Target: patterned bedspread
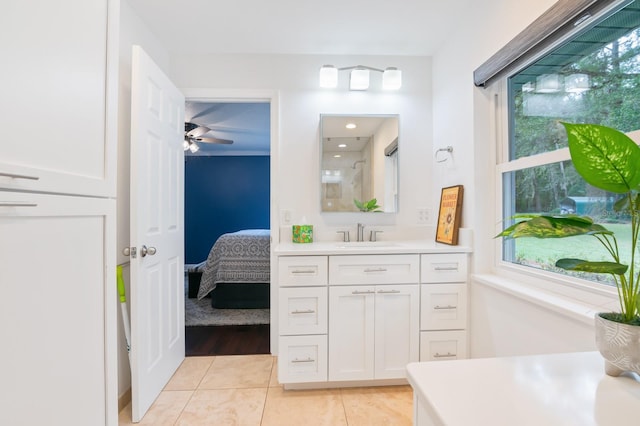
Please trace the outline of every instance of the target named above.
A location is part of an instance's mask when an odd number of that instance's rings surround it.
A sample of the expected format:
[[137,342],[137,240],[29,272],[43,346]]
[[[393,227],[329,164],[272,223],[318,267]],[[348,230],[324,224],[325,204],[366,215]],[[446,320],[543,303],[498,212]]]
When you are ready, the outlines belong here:
[[257,230],[245,230],[221,235],[212,247],[204,266],[197,299],[202,299],[215,288],[217,283],[270,283],[270,230]]

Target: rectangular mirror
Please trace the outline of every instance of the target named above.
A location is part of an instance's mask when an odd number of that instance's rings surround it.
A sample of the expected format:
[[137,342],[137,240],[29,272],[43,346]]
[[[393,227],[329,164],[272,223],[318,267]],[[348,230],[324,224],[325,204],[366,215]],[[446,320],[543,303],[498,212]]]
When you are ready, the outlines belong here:
[[321,156],[321,212],[375,212],[396,213],[398,209],[398,163],[399,119],[397,115],[324,115],[320,116]]

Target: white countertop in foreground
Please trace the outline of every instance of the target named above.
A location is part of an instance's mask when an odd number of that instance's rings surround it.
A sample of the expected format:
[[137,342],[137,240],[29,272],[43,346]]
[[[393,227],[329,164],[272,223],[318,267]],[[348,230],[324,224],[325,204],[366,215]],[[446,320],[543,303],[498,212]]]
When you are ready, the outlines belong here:
[[455,246],[422,240],[406,240],[404,241],[353,242],[325,242],[303,243],[298,244],[290,243],[280,243],[275,246],[274,251],[275,255],[324,255],[347,254],[395,254],[432,253],[470,253],[472,248],[465,246]]
[[414,390],[414,397],[423,411],[418,424],[457,426],[483,425],[500,426],[504,425],[515,426],[594,425],[609,426],[640,425],[640,378],[633,374],[616,378],[607,376],[604,372],[604,360],[598,352],[581,352],[575,353],[433,362],[415,363],[408,364],[408,379]]

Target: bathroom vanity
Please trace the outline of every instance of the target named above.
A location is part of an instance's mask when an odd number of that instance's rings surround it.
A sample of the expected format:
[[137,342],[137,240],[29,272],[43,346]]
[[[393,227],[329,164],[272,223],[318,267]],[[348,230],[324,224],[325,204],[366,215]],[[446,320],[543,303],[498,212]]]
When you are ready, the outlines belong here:
[[279,332],[278,380],[288,388],[406,384],[406,365],[412,362],[459,359],[467,357],[467,268],[469,247],[449,246],[424,241],[382,242],[335,242],[304,244],[280,244],[274,249],[277,259]]

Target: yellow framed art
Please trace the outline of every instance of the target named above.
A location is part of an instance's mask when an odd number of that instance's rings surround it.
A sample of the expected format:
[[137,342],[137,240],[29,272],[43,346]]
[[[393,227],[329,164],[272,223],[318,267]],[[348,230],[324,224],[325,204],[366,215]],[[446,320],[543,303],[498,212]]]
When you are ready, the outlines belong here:
[[458,245],[458,235],[461,219],[463,196],[463,185],[455,185],[457,186],[446,187],[442,189],[436,232],[436,242],[454,245]]

